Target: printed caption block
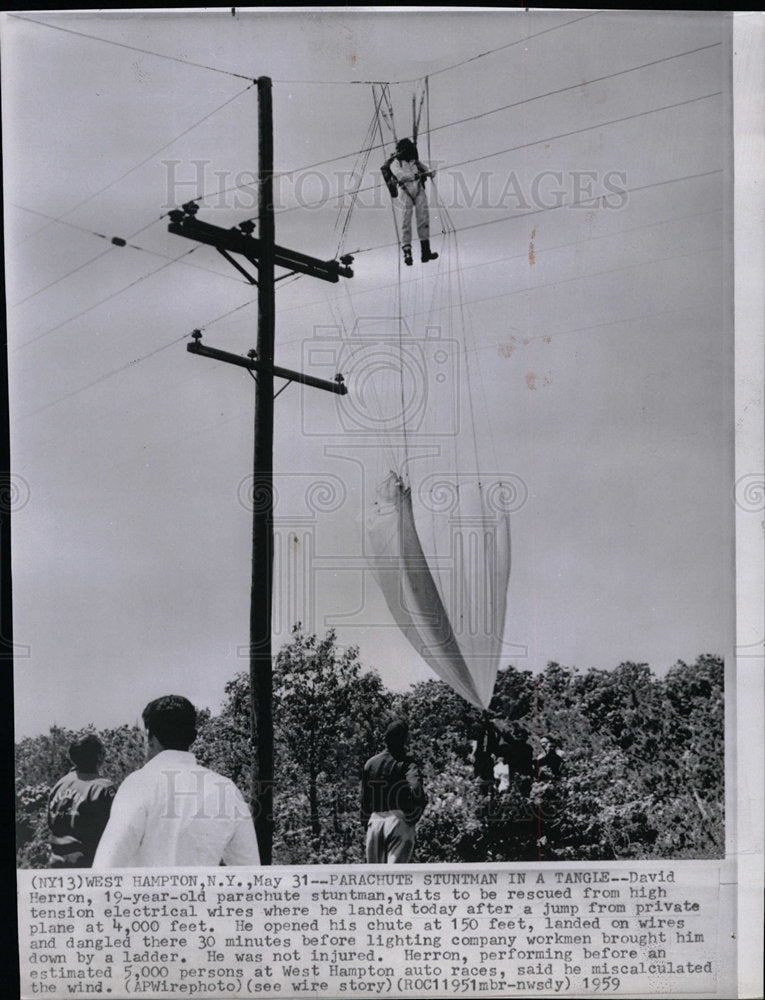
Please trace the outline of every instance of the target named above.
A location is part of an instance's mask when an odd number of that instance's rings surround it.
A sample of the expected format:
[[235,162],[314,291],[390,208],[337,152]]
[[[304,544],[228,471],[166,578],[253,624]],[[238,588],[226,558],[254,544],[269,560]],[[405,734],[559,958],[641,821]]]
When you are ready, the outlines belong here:
[[20,955],[23,997],[257,997],[276,994],[289,999],[309,995],[364,997],[583,995],[714,995],[725,978],[719,952],[731,935],[720,919],[721,862],[651,863],[635,862],[630,868],[623,865],[553,867],[393,868],[230,869],[19,872]]

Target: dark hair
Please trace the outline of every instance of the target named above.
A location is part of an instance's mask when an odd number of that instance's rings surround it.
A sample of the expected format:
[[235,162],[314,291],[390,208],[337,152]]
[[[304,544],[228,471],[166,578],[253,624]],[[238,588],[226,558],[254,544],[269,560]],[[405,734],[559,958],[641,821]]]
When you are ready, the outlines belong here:
[[101,741],[96,735],[91,733],[77,739],[69,746],[69,758],[78,770],[89,771],[96,770],[105,750]]
[[396,155],[401,156],[406,159],[417,159],[418,155],[416,147],[413,141],[408,138],[401,138],[396,145]]
[[403,719],[396,719],[387,726],[384,737],[386,745],[391,752],[402,750],[408,735],[408,725]]
[[196,710],[190,701],[184,697],[175,695],[159,697],[148,704],[142,714],[143,722],[150,736],[155,736],[164,749],[187,750],[196,738]]

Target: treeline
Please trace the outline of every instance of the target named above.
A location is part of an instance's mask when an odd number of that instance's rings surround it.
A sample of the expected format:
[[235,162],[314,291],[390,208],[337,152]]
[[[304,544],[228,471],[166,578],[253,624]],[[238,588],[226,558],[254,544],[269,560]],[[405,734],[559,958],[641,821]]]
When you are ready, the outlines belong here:
[[[291,643],[277,654],[274,675],[275,762],[274,864],[363,863],[364,839],[359,817],[359,784],[364,761],[381,747],[380,735],[392,715],[404,716],[410,724],[410,752],[421,762],[430,803],[417,827],[416,862],[432,862],[721,857],[724,853],[724,732],[723,662],[716,656],[702,655],[691,665],[679,662],[658,679],[645,664],[623,663],[612,670],[580,671],[551,662],[538,676],[511,666],[500,672],[489,713],[480,714],[438,680],[419,683],[403,694],[387,690],[376,673],[362,669],[357,648],[339,649],[332,631],[322,639],[295,629]],[[76,732],[53,727],[47,735],[22,739],[16,746],[18,866],[44,867],[47,859],[46,803],[50,788],[70,767],[66,751]],[[199,761],[232,778],[248,799],[251,759],[248,676],[240,673],[225,685],[226,699],[220,713],[199,712],[199,736],[193,748]],[[145,742],[141,729],[125,726],[98,732],[107,750],[104,772],[117,783],[144,762]]]

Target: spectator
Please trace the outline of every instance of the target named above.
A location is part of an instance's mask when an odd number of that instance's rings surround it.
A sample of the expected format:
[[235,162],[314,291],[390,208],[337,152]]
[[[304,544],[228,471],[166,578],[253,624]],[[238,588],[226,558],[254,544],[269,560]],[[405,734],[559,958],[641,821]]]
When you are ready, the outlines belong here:
[[57,782],[50,794],[47,812],[48,825],[50,832],[50,851],[49,868],[86,868],[92,865],[97,846],[109,818],[115,787],[109,779],[100,776],[99,770],[104,758],[103,744],[95,734],[89,734],[72,743],[69,749],[69,756],[74,768]]
[[407,863],[411,858],[415,841],[415,825],[423,813],[427,801],[418,767],[414,760],[405,753],[409,729],[404,721],[396,720],[387,727],[385,734],[386,749],[367,761],[363,769],[361,817],[366,826],[366,860],[370,863]]
[[143,719],[147,734],[147,764],[124,780],[115,797],[110,819],[93,862],[95,868],[209,866],[219,865],[260,865],[259,852],[250,811],[237,787],[227,778],[199,765],[189,748],[196,738],[196,710],[185,697],[170,695],[151,701],[144,710]]

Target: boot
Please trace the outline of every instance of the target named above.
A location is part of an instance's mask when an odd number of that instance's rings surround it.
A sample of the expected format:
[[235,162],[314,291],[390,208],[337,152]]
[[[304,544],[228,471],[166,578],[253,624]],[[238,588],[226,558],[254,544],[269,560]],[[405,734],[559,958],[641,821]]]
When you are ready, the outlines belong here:
[[402,247],[405,265],[412,266],[413,262],[411,251],[411,244],[404,244]]
[[438,258],[438,253],[430,250],[430,240],[421,240],[421,261],[424,263]]

